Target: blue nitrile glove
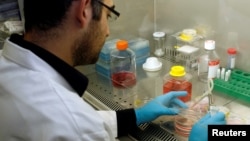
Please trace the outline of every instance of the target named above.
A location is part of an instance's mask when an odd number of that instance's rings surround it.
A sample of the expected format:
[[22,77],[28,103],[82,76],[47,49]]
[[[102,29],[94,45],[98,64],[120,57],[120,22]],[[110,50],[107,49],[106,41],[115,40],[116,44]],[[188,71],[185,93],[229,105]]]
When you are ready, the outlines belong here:
[[225,114],[221,112],[220,112],[216,113],[217,114],[211,116],[210,113],[208,113],[203,117],[196,123],[193,126],[189,136],[189,141],[207,141],[208,139],[208,125],[210,124],[217,125],[221,125],[226,124],[225,118]]
[[141,107],[135,110],[136,117],[136,121],[137,125],[144,123],[149,122],[153,120],[162,115],[174,115],[178,114],[179,110],[178,108],[188,108],[186,107],[188,106],[176,97],[188,95],[186,91],[172,91],[168,93],[163,95],[158,96],[154,99],[148,102],[148,103]]

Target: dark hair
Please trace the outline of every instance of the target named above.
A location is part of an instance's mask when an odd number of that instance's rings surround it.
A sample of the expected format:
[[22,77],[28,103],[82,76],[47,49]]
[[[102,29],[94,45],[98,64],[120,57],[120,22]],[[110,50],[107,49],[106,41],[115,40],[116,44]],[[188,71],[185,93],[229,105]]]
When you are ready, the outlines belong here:
[[[25,26],[25,30],[26,32],[34,28],[39,30],[44,31],[48,30],[61,24],[63,21],[69,8],[74,0],[24,0],[24,10]],[[98,4],[98,0],[91,0],[91,4],[93,8],[93,17],[91,17],[95,20],[100,20],[101,16],[102,8],[100,4]]]

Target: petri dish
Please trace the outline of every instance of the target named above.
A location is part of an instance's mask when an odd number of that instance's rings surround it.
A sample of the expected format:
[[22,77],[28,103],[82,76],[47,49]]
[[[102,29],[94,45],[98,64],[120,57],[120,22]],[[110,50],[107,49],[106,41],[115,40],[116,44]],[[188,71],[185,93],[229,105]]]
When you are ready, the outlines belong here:
[[192,109],[182,109],[179,114],[180,115],[175,116],[174,121],[174,125],[176,134],[186,137],[188,137],[193,125],[201,118],[201,113],[196,111]]

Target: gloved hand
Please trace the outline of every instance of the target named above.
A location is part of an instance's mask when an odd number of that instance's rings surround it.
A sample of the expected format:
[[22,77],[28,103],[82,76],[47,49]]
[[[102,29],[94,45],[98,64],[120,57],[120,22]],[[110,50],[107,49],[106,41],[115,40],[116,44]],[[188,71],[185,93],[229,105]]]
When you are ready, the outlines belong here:
[[216,113],[216,114],[211,116],[210,113],[208,113],[203,117],[196,123],[193,126],[190,133],[189,137],[189,141],[207,141],[208,139],[208,125],[211,124],[221,125],[226,124],[225,115],[224,113],[220,112]]
[[178,108],[188,108],[186,107],[188,106],[176,97],[188,95],[186,91],[173,91],[166,94],[158,96],[154,99],[148,102],[148,103],[141,107],[135,110],[136,117],[136,121],[137,125],[144,123],[149,122],[153,120],[162,115],[173,115],[178,114],[179,110]]

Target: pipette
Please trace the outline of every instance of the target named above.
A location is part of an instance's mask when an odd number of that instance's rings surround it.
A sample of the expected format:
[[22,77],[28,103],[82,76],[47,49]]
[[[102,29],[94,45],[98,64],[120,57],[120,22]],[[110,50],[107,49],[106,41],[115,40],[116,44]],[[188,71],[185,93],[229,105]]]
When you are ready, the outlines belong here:
[[208,97],[209,101],[208,111],[209,109],[210,111],[210,106],[212,106],[213,102],[213,97],[212,92],[214,85],[213,79],[208,79],[208,84],[207,82],[208,86],[208,90],[205,91],[202,95],[195,99],[198,99],[196,100],[195,101],[191,107],[192,108],[196,105],[202,100],[206,97]]

